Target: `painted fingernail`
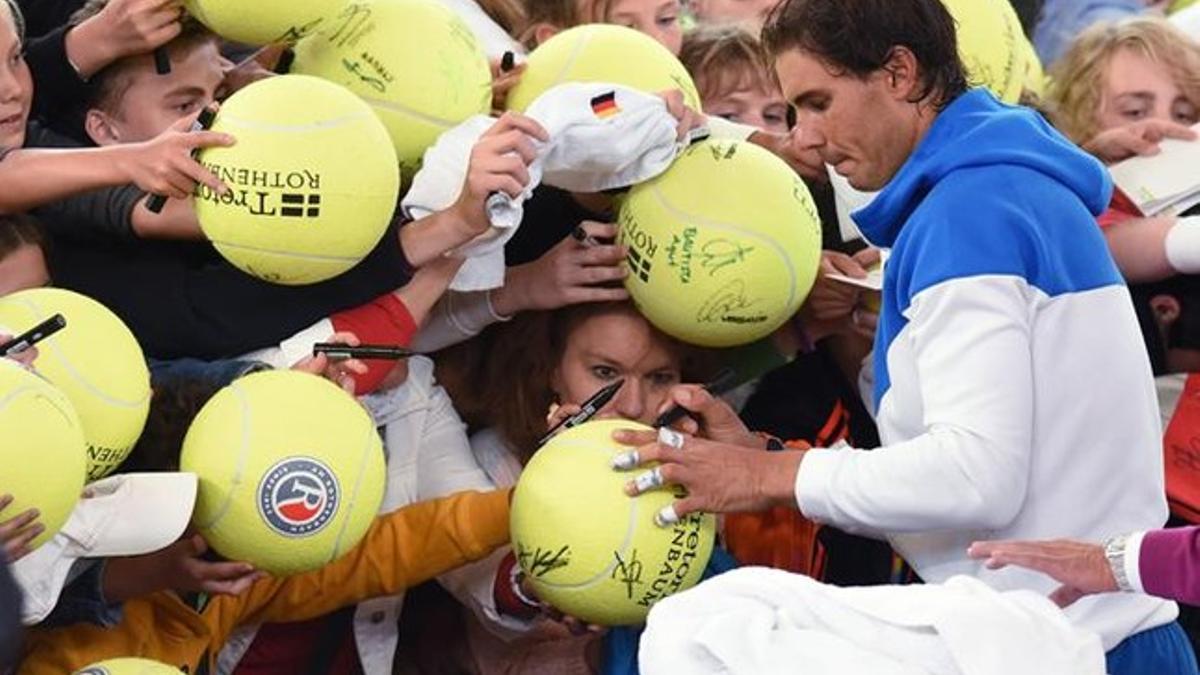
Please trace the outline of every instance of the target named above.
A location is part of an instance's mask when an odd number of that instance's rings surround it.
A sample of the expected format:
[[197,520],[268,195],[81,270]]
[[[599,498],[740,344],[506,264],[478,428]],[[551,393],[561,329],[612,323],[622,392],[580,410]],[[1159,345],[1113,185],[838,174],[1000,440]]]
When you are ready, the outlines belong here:
[[679,518],[673,505],[668,505],[655,514],[654,521],[656,525],[662,528],[671,527],[679,522]]
[[629,470],[640,464],[637,450],[617,454],[612,460],[611,464],[614,469],[621,470]]

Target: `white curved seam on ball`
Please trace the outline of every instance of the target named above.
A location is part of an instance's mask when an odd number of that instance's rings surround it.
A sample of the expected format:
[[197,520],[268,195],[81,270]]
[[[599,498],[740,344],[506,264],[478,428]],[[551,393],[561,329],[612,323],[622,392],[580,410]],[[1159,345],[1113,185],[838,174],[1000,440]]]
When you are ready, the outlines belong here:
[[[378,434],[371,419],[367,425],[367,435],[364,441],[364,448],[360,458],[359,469],[352,492],[350,492],[349,499],[344,499],[342,503],[346,509],[342,525],[333,542],[333,549],[327,562],[332,562],[338,558],[342,541],[352,521],[359,492],[362,486],[365,474],[370,463],[369,456],[373,449],[373,445],[370,439],[370,434]],[[367,525],[369,530],[377,514],[372,514],[372,521]]]
[[[618,562],[614,559],[601,571],[592,577],[578,582],[570,583],[558,583],[548,582],[543,578],[538,577],[538,583],[557,589],[576,589],[592,585],[611,575]],[[631,504],[629,519],[624,539],[617,551],[624,553],[629,550],[636,528],[636,520],[638,512],[637,498],[631,497],[626,497]],[[575,446],[587,449],[595,449],[594,444],[573,440],[558,441],[560,445]],[[608,463],[604,467],[609,468]]]
[[214,245],[227,247],[247,251],[277,255],[308,260],[358,263],[370,250],[362,256],[337,256],[294,252],[225,242],[218,240],[210,240]]
[[[363,96],[361,98],[371,106],[406,115],[415,119],[448,129],[461,124],[464,120],[457,120],[438,117],[415,110],[407,106],[394,102]],[[474,114],[484,114],[482,111]]]
[[[237,488],[241,485],[248,454],[250,430],[250,413],[248,401],[241,387],[236,382],[228,388],[235,394],[241,410],[241,441],[239,445],[237,463],[223,502],[213,517],[204,523],[197,522],[198,527],[206,529],[216,525],[223,518],[230,508],[234,500],[234,494]],[[256,504],[255,511],[259,513],[261,519],[261,508]],[[257,503],[259,497],[256,493],[255,498]]]
[[[294,124],[284,124],[243,118],[231,115],[226,115],[219,118],[221,124],[239,125],[246,129],[263,131],[290,132],[332,129],[362,120],[378,119],[373,111],[369,110],[362,112],[357,112],[332,119]],[[213,130],[221,133],[233,133],[223,128]]]
[[[551,85],[547,89],[563,84],[566,77],[566,73],[572,68],[583,49],[590,41],[592,36],[589,31],[581,37],[573,48],[561,69],[551,81]],[[538,97],[536,97],[529,102],[531,103]]]
[[738,231],[740,233],[761,241],[762,243],[775,250],[782,260],[790,278],[788,301],[785,305],[790,306],[795,300],[797,283],[796,274],[790,256],[785,249],[772,239],[751,231],[748,231],[741,225],[712,220],[686,212],[676,207],[661,194],[659,186],[651,186],[651,194],[662,207],[673,214],[677,219],[692,221],[704,226]]
[[[147,376],[147,393],[137,400],[128,400],[113,396],[99,389],[88,379],[82,375],[62,353],[56,341],[47,341],[40,344],[40,349],[53,356],[55,362],[61,365],[70,377],[95,397],[111,405],[129,408],[137,407],[150,400],[151,394]],[[35,316],[44,314],[45,310],[26,299],[20,300]]]

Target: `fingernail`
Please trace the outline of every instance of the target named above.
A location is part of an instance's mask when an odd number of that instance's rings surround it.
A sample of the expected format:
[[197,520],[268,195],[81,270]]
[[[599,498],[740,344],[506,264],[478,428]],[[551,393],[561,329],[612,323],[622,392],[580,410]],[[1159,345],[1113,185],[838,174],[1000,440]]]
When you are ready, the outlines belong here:
[[634,468],[638,463],[638,456],[637,451],[629,451],[617,455],[613,458],[611,464],[613,469],[625,471]]
[[627,495],[633,497],[638,496],[635,483],[632,481],[630,481],[625,484],[624,490]]

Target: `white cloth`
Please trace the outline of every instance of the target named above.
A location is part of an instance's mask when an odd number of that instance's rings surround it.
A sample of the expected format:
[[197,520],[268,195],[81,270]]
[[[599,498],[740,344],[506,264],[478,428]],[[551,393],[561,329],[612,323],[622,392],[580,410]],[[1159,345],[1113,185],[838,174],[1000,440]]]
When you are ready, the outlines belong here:
[[22,620],[27,625],[34,625],[45,619],[55,607],[75,563],[80,559],[143,555],[165,548],[181,537],[191,517],[197,492],[197,476],[191,473],[152,473],[148,474],[118,474],[89,484],[64,526],[55,536],[11,567],[23,594]]
[[[385,496],[379,512],[387,513],[406,505],[469,490],[490,491],[494,486],[475,461],[468,442],[465,428],[445,391],[434,381],[433,362],[423,356],[409,359],[407,379],[403,386],[360,398],[377,424],[382,427],[387,458]],[[398,622],[405,595],[397,595],[360,602],[355,612],[354,633],[364,673],[390,673],[399,641]],[[493,583],[502,555],[494,554],[488,558],[453,570],[438,577],[438,581],[492,631],[502,635],[515,635],[527,629],[527,624],[499,613],[494,604]],[[231,673],[253,641],[257,625],[238,629],[221,651],[218,661],[218,673]]]
[[843,241],[847,242],[864,238],[850,215],[855,211],[865,207],[873,201],[878,192],[863,192],[850,185],[847,179],[836,172],[832,166],[826,165],[827,171],[835,199],[835,207],[839,225],[839,230]]
[[[523,203],[540,183],[582,193],[625,187],[653,178],[666,170],[690,140],[676,141],[676,122],[662,98],[625,87],[600,83],[567,83],[549,89],[531,104],[525,114],[542,125],[551,139],[546,143],[534,142],[538,155],[528,168],[530,180],[523,193],[515,198],[499,192],[487,200],[487,213],[492,229],[456,252],[467,258],[449,287],[454,291],[477,291],[503,286],[504,263],[503,246],[513,236],[523,217]],[[471,150],[480,137],[496,122],[492,117],[477,116],[446,132],[425,153],[422,166],[401,205],[408,218],[419,219],[450,206],[458,199],[467,173]],[[604,99],[612,95],[611,106]]]
[[1100,675],[1105,672],[1104,654],[1098,635],[1072,626],[1063,613],[1046,598],[1030,591],[997,592],[973,577],[955,577],[940,585],[889,586],[842,588],[822,584],[807,577],[765,568],[743,568],[713,578],[690,590],[662,600],[652,608],[640,644],[639,665],[643,675],[678,674],[766,675],[800,673],[807,675],[1007,675],[1011,674]]

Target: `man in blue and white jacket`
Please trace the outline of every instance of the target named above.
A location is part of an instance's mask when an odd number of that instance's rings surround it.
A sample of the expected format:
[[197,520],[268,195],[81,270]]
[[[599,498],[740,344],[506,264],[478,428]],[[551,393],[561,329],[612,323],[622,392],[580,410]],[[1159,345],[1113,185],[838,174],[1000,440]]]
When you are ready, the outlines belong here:
[[[797,112],[796,142],[819,155],[858,190],[883,190],[855,219],[872,244],[893,250],[885,272],[884,298],[875,349],[875,403],[883,447],[870,451],[826,449],[744,452],[745,446],[763,447],[722,406],[695,389],[683,389],[675,399],[700,413],[699,438],[668,434],[637,450],[637,460],[665,462],[629,487],[631,492],[668,482],[685,486],[689,495],[658,515],[668,523],[692,511],[745,511],[787,503],[817,521],[886,538],[927,582],[940,582],[960,573],[976,577],[998,589],[1029,589],[1049,593],[1057,584],[1047,577],[1018,569],[989,570],[965,553],[972,540],[1067,537],[1098,541],[1119,533],[1161,526],[1166,518],[1160,428],[1151,373],[1130,299],[1093,218],[1105,208],[1113,188],[1104,169],[1027,109],[1005,106],[983,89],[969,89],[957,54],[954,24],[939,0],[788,0],[775,13],[763,34],[784,92]],[[1075,623],[1101,634],[1111,673],[1198,672],[1171,601],[1113,594],[1087,598],[1067,610]],[[618,440],[648,443],[649,437],[629,435]]]

